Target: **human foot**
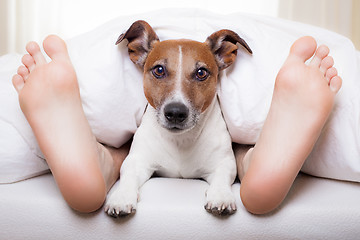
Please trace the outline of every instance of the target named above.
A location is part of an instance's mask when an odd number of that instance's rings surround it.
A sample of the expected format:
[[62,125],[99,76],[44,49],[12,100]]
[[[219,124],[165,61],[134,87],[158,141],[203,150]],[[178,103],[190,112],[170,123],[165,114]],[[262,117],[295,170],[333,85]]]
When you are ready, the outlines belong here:
[[29,54],[24,55],[22,61],[24,65],[18,68],[18,74],[13,77],[13,84],[19,95],[20,106],[24,114],[33,130],[42,151],[58,185],[65,199],[71,207],[79,211],[88,212],[98,209],[104,201],[107,191],[118,177],[121,163],[122,152],[104,147],[96,141],[83,111],[80,96],[76,75],[69,58],[65,42],[56,36],[49,36],[44,41],[44,50],[53,61],[47,63],[37,44],[32,42],[27,45],[26,49]]
[[[290,49],[290,53],[276,79],[271,106],[259,138],[254,148],[249,150],[249,154],[245,155],[242,166],[248,166],[241,185],[241,198],[248,211],[257,214],[261,214],[269,212],[275,208],[283,201],[305,160],[311,151],[332,109],[335,95],[339,91],[342,81],[333,65],[333,59],[328,55],[329,49],[325,46],[317,47],[314,39],[310,37],[304,37],[297,40]],[[309,64],[304,63],[313,56]]]

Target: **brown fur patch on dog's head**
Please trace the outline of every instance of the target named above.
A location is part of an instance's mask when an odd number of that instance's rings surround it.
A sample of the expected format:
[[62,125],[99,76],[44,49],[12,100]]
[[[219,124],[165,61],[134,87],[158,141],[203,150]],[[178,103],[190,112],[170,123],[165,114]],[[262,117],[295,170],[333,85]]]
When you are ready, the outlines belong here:
[[189,109],[189,117],[193,118],[182,124],[184,129],[195,125],[201,113],[202,113],[208,108],[216,96],[217,80],[220,71],[228,67],[235,61],[237,53],[237,43],[241,44],[249,53],[253,53],[245,41],[234,32],[230,30],[221,30],[214,33],[207,38],[203,43],[191,40],[169,40],[160,42],[156,34],[149,24],[144,21],[137,21],[123,34],[117,39],[116,45],[125,39],[128,39],[128,49],[131,60],[143,69],[144,75],[144,93],[150,105],[158,111],[158,115],[159,121],[166,125],[166,116],[164,119],[164,106],[175,102]]

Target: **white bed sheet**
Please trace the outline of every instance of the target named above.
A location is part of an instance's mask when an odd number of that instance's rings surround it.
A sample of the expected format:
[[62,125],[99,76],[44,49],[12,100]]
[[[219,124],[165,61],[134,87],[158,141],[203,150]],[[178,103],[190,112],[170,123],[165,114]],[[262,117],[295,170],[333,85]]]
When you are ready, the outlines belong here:
[[200,240],[221,239],[356,239],[360,234],[360,184],[317,178],[305,175],[298,176],[291,191],[280,208],[270,214],[262,216],[256,216],[247,212],[240,201],[239,192],[240,187],[239,183],[233,185],[233,190],[237,200],[238,211],[232,216],[221,219],[213,216],[205,211],[203,207],[205,190],[209,184],[200,180],[193,180],[158,178],[153,178],[142,187],[140,191],[141,197],[136,214],[129,218],[115,220],[109,217],[101,210],[91,214],[79,214],[70,209],[61,196],[52,176],[48,174],[42,176],[16,183],[0,185],[0,240],[35,239],[75,239],[79,240],[102,239],[144,239],[151,240],[168,239],[195,239]]
[[[162,40],[176,38],[188,38],[203,41],[212,33],[223,28],[232,29],[245,39],[255,54],[251,56],[240,49],[236,62],[222,73],[218,92],[224,116],[233,141],[240,143],[254,143],[260,131],[270,103],[275,76],[286,57],[291,43],[300,36],[311,35],[315,37],[319,44],[325,43],[329,46],[337,68],[343,79],[343,86],[336,99],[334,110],[317,143],[302,169],[305,172],[316,176],[360,182],[360,132],[356,130],[360,125],[360,60],[356,51],[350,40],[329,31],[311,26],[279,19],[243,14],[221,15],[196,9],[171,9],[164,11],[160,11],[119,18],[109,22],[98,28],[68,41],[68,47],[72,61],[77,73],[84,110],[93,132],[99,141],[112,146],[119,146],[126,142],[136,130],[142,116],[146,103],[142,87],[142,73],[129,59],[125,42],[116,46],[114,44],[118,36],[130,26],[133,21],[143,19],[149,22]],[[0,136],[7,136],[0,139],[0,183],[14,182],[42,173],[48,169],[31,129],[19,107],[17,94],[11,84],[11,78],[20,62],[20,56],[5,56],[0,58]]]

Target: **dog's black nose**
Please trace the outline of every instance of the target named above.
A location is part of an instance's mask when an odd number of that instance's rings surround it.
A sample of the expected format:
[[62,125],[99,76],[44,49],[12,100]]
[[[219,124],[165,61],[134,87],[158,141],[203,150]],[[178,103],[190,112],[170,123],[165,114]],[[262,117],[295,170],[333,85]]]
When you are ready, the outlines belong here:
[[189,114],[189,109],[182,103],[171,103],[167,105],[166,105],[164,109],[164,114],[167,120],[172,123],[177,124],[184,122],[187,118]]

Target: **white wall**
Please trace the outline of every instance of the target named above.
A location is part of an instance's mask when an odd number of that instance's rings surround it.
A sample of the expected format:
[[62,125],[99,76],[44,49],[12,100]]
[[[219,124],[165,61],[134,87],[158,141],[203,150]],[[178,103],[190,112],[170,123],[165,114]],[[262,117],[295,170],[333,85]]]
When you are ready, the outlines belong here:
[[358,49],[360,49],[360,0],[279,0],[279,17],[315,25],[337,32],[353,40]]
[[330,29],[351,38],[359,50],[360,48],[360,0],[150,0],[53,0],[0,0],[0,55],[13,52],[23,53],[25,44],[31,40],[41,42],[48,34],[55,33],[66,39],[90,30],[107,21],[120,16],[167,8],[199,8],[225,14],[237,12],[244,12],[284,18],[307,23]]
[[127,15],[166,8],[198,8],[223,13],[245,12],[273,16],[277,16],[278,6],[278,0],[220,0],[179,0],[125,0],[127,1],[119,0],[0,0],[0,29],[1,33],[0,42],[0,55],[11,52],[23,52],[25,44],[31,40],[40,41],[49,34],[54,33],[59,35],[64,38],[69,38],[84,32],[88,31],[105,22],[119,16]]

